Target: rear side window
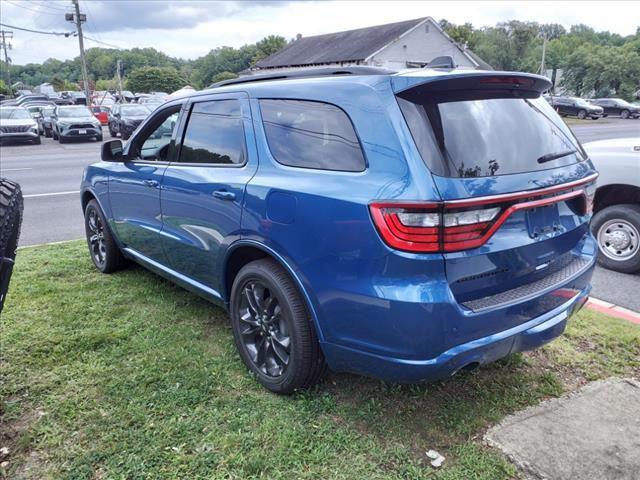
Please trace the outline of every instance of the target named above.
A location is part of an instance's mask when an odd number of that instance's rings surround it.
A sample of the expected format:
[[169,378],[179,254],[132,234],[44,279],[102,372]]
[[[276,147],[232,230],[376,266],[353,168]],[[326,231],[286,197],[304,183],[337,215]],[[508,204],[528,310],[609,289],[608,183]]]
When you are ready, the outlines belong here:
[[464,98],[451,97],[435,98],[422,97],[415,102],[410,99],[397,98],[420,154],[432,172],[437,175],[451,177],[484,177],[536,171],[574,164],[586,158],[575,137],[550,105],[542,98],[499,97],[483,98],[476,95],[469,95]]
[[276,160],[283,165],[296,167],[340,171],[358,172],[365,170],[365,159],[352,123],[344,111],[334,105],[318,102],[294,100],[278,100],[267,99],[259,101],[269,149]]
[[245,163],[245,143],[244,132],[239,101],[231,99],[197,103],[193,105],[186,128],[180,152],[179,163],[187,163],[236,165]]

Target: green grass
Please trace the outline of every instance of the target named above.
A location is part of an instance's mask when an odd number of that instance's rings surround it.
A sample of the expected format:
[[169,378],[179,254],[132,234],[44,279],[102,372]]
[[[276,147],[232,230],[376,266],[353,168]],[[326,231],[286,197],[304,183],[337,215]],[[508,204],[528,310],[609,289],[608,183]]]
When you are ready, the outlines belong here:
[[[332,374],[316,389],[285,398],[269,394],[252,379],[237,357],[224,311],[136,266],[108,277],[94,271],[81,241],[20,250],[7,304],[1,318],[0,445],[10,448],[0,477],[89,479],[118,478],[268,478],[506,479],[518,476],[516,470],[498,453],[482,445],[481,437],[488,426],[508,414],[591,380],[612,375],[639,375],[640,327],[587,311],[572,320],[566,336],[534,354],[516,355],[476,371],[433,384],[401,386],[345,374]],[[443,469],[435,471],[426,461],[425,450],[436,449],[447,457]]]

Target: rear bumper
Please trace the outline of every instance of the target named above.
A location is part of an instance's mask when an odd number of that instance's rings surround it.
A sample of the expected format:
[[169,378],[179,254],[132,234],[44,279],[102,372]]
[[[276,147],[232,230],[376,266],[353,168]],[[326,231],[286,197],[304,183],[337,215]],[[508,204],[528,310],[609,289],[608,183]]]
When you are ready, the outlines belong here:
[[322,347],[332,369],[340,371],[349,371],[370,376],[384,380],[406,383],[434,380],[450,376],[469,365],[481,365],[490,363],[512,353],[535,349],[561,335],[570,316],[578,311],[586,303],[591,287],[590,283],[559,307],[515,327],[453,347],[434,358],[419,360],[413,360],[383,356],[329,343],[323,343]]

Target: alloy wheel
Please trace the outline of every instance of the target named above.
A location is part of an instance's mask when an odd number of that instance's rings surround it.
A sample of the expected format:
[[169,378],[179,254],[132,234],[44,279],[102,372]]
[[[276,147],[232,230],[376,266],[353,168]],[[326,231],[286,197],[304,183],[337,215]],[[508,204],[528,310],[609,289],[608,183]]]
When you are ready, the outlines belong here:
[[289,363],[291,352],[291,340],[288,326],[278,300],[265,284],[257,280],[250,280],[243,286],[240,299],[239,318],[241,340],[252,362],[260,372],[271,377],[279,377],[284,373]]
[[98,213],[94,208],[91,208],[89,212],[87,225],[89,232],[89,237],[90,251],[95,264],[101,267],[105,265],[107,255],[104,237],[104,226]]

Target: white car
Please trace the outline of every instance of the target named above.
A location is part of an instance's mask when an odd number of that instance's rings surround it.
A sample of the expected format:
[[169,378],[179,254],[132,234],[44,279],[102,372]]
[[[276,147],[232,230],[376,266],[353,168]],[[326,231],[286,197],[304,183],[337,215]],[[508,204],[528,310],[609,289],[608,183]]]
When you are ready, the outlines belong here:
[[621,272],[629,273],[640,271],[640,137],[605,140],[587,143],[583,145],[600,174],[594,200],[594,214],[591,224],[592,231],[597,240],[600,251],[598,261],[604,267]]

